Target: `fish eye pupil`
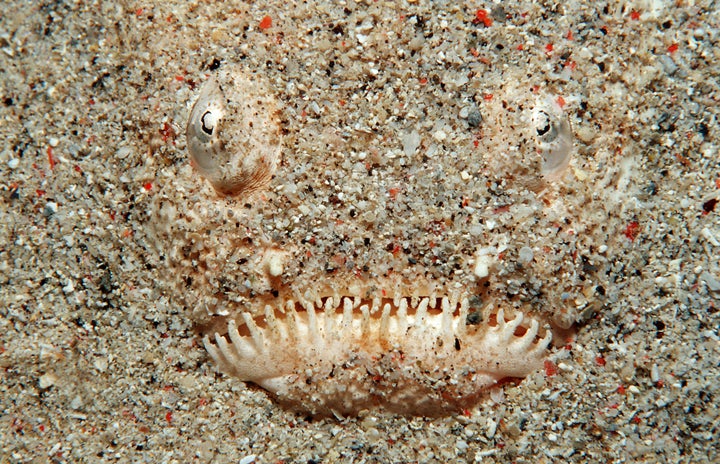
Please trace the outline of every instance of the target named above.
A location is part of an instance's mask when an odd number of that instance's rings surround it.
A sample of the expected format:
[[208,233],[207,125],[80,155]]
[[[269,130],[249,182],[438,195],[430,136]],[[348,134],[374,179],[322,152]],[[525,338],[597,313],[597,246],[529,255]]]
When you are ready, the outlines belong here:
[[536,129],[537,131],[538,136],[542,136],[546,134],[551,128],[550,119],[549,121],[549,117],[545,111],[541,112],[544,118],[544,123],[545,123],[543,127],[539,127]]
[[215,122],[215,117],[210,111],[206,111],[201,118],[201,127],[203,131],[208,135],[212,135],[214,131]]

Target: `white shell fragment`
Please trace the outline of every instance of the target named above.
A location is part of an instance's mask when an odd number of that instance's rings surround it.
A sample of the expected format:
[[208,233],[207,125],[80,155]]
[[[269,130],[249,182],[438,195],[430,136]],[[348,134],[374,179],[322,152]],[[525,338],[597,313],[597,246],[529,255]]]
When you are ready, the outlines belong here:
[[541,172],[545,177],[552,178],[563,172],[570,162],[573,145],[573,136],[571,127],[569,122],[559,106],[549,98],[546,102],[537,106],[533,113],[532,122],[537,135],[537,142],[543,157]]
[[198,170],[213,186],[220,193],[226,195],[248,195],[264,187],[272,176],[279,160],[282,146],[282,138],[275,100],[255,75],[251,80],[237,67],[230,66],[222,69],[202,86],[198,99],[191,112],[186,131],[188,150]]

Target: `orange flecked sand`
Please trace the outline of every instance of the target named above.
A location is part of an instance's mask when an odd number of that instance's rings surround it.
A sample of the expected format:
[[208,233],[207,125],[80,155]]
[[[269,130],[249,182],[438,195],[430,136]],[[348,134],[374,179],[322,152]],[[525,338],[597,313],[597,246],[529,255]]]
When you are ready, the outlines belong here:
[[[0,6],[0,344],[0,462],[589,462],[628,461],[717,462],[718,305],[720,301],[720,233],[718,131],[718,15],[709,2],[550,3],[288,2],[33,3],[9,1]],[[397,416],[371,407],[350,418],[310,418],[279,405],[263,390],[216,371],[202,337],[227,329],[229,316],[244,311],[261,318],[265,307],[297,296],[369,295],[441,296],[462,290],[485,322],[500,308],[527,313],[555,333],[545,360],[522,380],[492,388],[476,406],[439,417]],[[276,101],[283,142],[281,159],[264,189],[244,198],[220,197],[190,164],[185,129],[202,84],[235,64],[261,80]],[[558,155],[558,172],[543,172],[550,148],[540,106],[561,108],[572,134],[571,158]]]

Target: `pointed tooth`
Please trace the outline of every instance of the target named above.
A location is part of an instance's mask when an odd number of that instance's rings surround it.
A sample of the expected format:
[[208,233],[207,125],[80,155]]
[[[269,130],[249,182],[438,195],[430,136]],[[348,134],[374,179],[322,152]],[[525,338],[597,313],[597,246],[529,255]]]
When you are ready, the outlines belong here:
[[356,296],[353,301],[353,309],[355,309],[359,307],[362,301],[360,297],[358,296]]
[[496,314],[497,331],[498,330],[503,330],[506,324],[504,317],[504,309],[500,308]]
[[426,315],[427,317],[427,309],[431,299],[424,298],[421,300],[415,315],[415,326],[420,328],[424,326]]
[[[207,334],[203,338],[203,344],[206,350],[210,356],[218,366],[218,368],[223,367],[224,363],[224,359],[218,348],[216,344],[211,343]],[[214,336],[219,336],[216,332]]]
[[265,320],[268,328],[275,330],[277,326],[277,322],[276,318],[274,314],[274,310],[272,306],[268,304],[269,305],[265,305],[264,312],[265,310]]
[[309,302],[306,302],[305,307],[308,317],[308,322],[310,335],[312,340],[317,340],[319,335],[319,331],[316,311],[315,309],[315,305]]
[[537,345],[537,349],[543,350],[547,349],[550,344],[552,340],[552,331],[546,328],[546,334],[544,338],[539,341]]
[[453,309],[453,312],[458,306],[459,296],[457,291],[453,291],[450,296],[449,299],[450,305]]
[[469,302],[468,298],[463,298],[460,303],[459,317],[456,329],[458,336],[466,334],[467,328],[466,323],[468,315],[469,309]]
[[400,294],[396,294],[393,298],[393,306],[397,308],[400,304],[400,300],[402,299]]
[[297,340],[300,336],[300,328],[303,323],[299,314],[296,308],[296,303],[291,301],[287,304],[287,309],[289,313],[288,321],[289,331],[293,340]]
[[333,310],[336,306],[334,303],[335,301],[335,297],[329,297],[325,300],[324,309],[325,312],[329,312]]
[[298,305],[298,308],[304,308],[306,302],[310,300],[309,291],[307,291],[301,295],[300,294],[296,300],[296,301]]
[[502,335],[504,339],[510,340],[511,337],[514,337],[515,330],[519,327],[523,320],[523,313],[520,311],[518,311],[516,316],[505,324]]
[[454,309],[451,305],[449,300],[447,297],[443,297],[442,302],[442,311],[441,332],[443,336],[447,337],[453,335],[452,326],[452,320]]
[[303,297],[299,299],[301,306],[307,310],[308,305],[310,304],[314,305],[321,306],[320,297],[318,293],[313,289],[307,289],[303,295]]
[[302,300],[301,303],[303,309],[307,312],[309,312],[311,309],[314,310],[315,306],[312,300]]
[[281,313],[280,320],[273,311],[273,316],[278,327],[278,332],[281,340],[287,340],[291,338],[290,331],[288,324],[288,320],[291,319],[289,316],[281,306],[278,307],[281,308]]
[[221,369],[227,372],[229,371],[234,373],[234,369],[238,364],[236,354],[228,342],[220,334],[216,332],[214,337],[217,348],[216,354],[219,354],[218,363]]
[[380,322],[380,326],[378,336],[379,339],[387,339],[389,332],[389,324],[391,308],[390,304],[386,304],[383,309]]
[[524,319],[524,314],[522,311],[518,311],[516,315],[512,320],[508,322],[508,324],[513,326],[513,330],[520,326],[522,323]]
[[277,319],[275,316],[275,311],[271,305],[265,305],[265,323],[270,330],[276,331],[278,328],[278,324]]
[[255,346],[248,341],[246,337],[240,337],[235,320],[231,319],[228,323],[228,335],[232,348],[225,339],[225,338],[216,333],[215,337],[218,347],[224,352],[228,362],[235,365],[239,365],[240,358],[253,357],[257,355],[257,350]]
[[265,352],[265,346],[263,334],[262,330],[257,326],[254,320],[251,315],[247,312],[243,312],[241,315],[250,333],[256,348],[260,352]]
[[539,328],[539,324],[536,319],[531,319],[531,323],[524,337],[528,337],[534,340],[538,333]]
[[[408,326],[407,307],[407,303],[401,302],[400,306],[397,310],[396,318],[397,322],[397,332],[400,336],[404,336],[407,330]],[[383,308],[383,313],[387,312],[389,315],[392,311],[392,306],[390,303],[386,303]]]
[[281,339],[282,337],[280,326],[275,316],[274,310],[271,305],[265,305],[265,319],[268,330],[275,338]]
[[304,297],[298,292],[300,291],[294,288],[293,287],[292,293],[292,297],[288,299],[285,306],[287,307],[289,303],[294,301],[298,302],[304,300]]
[[530,326],[522,337],[518,337],[514,344],[516,348],[513,348],[519,350],[526,351],[529,349],[533,342],[538,331],[539,324],[535,319],[531,319],[531,323]]
[[343,300],[343,309],[342,328],[343,336],[346,340],[350,337],[352,329],[353,321],[353,307],[352,300],[346,296]]
[[226,361],[226,369],[231,371],[235,376],[242,365],[246,364],[246,360],[253,358],[259,354],[254,345],[245,337],[239,335],[235,321],[231,320],[228,325],[228,335],[230,342],[223,337],[216,333],[215,336],[216,342]]
[[323,310],[324,324],[324,333],[326,337],[331,338],[337,338],[338,334],[334,329],[335,317],[334,301],[333,298],[329,298],[326,302],[324,312]]
[[370,337],[370,314],[368,305],[363,305],[359,308],[362,314],[361,333],[363,337]]
[[[258,350],[256,346],[246,337],[240,336],[235,319],[231,319],[228,323],[228,336],[233,347],[233,352],[240,358],[247,358],[257,356]],[[238,358],[236,358],[232,361],[237,364]],[[222,342],[226,343],[223,337]]]
[[429,307],[433,309],[435,309],[437,301],[437,298],[435,292],[433,292],[430,297],[429,300]]
[[[420,299],[419,295],[416,293],[414,293],[410,301],[410,307],[414,309],[415,308],[416,308],[419,303]],[[417,292],[417,290],[414,291]]]

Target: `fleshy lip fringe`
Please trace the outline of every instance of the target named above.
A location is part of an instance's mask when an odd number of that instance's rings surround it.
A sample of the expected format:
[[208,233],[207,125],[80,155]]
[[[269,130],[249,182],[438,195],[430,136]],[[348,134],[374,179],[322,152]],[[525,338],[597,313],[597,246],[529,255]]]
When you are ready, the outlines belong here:
[[344,297],[340,306],[330,297],[318,303],[288,301],[277,315],[274,307],[266,306],[264,318],[254,318],[247,312],[242,313],[240,323],[230,318],[226,333],[204,338],[205,347],[222,371],[260,386],[274,394],[280,402],[302,411],[320,415],[337,415],[356,414],[363,409],[380,408],[397,413],[433,415],[450,413],[472,406],[486,390],[504,379],[523,377],[540,368],[552,336],[550,330],[541,329],[537,321],[519,312],[507,319],[502,308],[481,322],[468,308],[467,298],[455,304],[447,298],[400,299],[395,302]]

